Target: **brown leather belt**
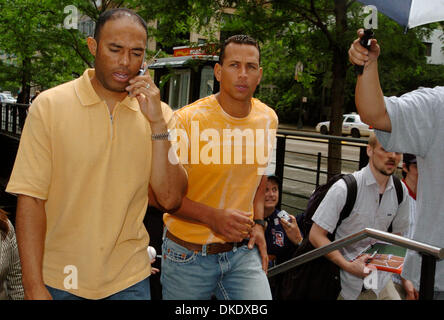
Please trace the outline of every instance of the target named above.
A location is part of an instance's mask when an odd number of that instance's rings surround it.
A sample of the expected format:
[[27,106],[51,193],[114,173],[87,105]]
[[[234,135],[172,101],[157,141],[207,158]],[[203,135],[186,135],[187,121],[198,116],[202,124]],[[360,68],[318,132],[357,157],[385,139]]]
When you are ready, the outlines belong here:
[[[224,243],[212,243],[206,245],[206,254],[216,254],[231,251],[235,246],[239,247],[248,243],[248,239],[245,239],[241,242],[236,243],[232,242]],[[182,246],[188,249],[188,250],[201,252],[203,245],[199,244],[191,243],[178,238],[171,233],[167,229],[166,235],[169,239]]]

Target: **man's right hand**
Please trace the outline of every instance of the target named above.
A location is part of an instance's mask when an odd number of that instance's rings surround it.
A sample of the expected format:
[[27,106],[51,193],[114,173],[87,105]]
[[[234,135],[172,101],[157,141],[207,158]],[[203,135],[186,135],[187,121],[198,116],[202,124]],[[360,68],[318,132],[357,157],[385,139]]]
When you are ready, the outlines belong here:
[[362,46],[359,41],[364,34],[364,29],[360,29],[357,31],[358,37],[352,44],[348,52],[349,54],[349,60],[352,64],[364,66],[365,65],[367,66],[378,59],[380,52],[380,48],[378,44],[376,39],[371,39],[371,43],[370,50],[367,49]]
[[248,237],[254,225],[254,223],[250,217],[250,214],[236,209],[217,209],[215,214],[210,221],[209,226],[215,233],[219,234],[225,238],[229,242],[239,242]]
[[370,257],[370,255],[366,254],[357,259],[350,261],[344,266],[343,267],[344,271],[346,271],[360,278],[364,278],[368,276],[369,275],[371,270],[375,270],[377,269],[373,266],[369,266],[365,263]]
[[39,286],[32,289],[25,289],[24,292],[24,299],[27,300],[53,300],[52,296],[44,285],[40,286]]

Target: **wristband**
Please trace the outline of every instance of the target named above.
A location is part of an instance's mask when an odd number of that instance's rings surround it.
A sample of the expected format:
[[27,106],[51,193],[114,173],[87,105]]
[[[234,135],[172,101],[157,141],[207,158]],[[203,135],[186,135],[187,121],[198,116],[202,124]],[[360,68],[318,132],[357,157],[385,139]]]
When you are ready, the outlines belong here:
[[265,220],[261,219],[254,219],[253,222],[254,220],[255,224],[257,224],[261,225],[264,229],[265,231],[266,227],[266,223]]

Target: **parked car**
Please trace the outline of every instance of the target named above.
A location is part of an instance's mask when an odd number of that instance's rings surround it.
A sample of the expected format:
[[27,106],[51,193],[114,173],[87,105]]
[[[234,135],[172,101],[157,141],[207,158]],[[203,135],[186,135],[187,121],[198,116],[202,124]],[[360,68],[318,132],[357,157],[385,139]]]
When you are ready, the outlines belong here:
[[1,94],[0,92],[0,102],[3,103],[3,102],[6,103],[16,103],[16,99],[9,93],[2,92]]
[[[359,115],[355,113],[350,114],[343,114],[342,131],[342,135],[351,135],[352,137],[359,138],[362,136],[369,136],[373,129],[366,124],[362,122]],[[316,132],[320,132],[322,134],[329,134],[329,129],[330,121],[325,121],[317,124],[316,128]]]

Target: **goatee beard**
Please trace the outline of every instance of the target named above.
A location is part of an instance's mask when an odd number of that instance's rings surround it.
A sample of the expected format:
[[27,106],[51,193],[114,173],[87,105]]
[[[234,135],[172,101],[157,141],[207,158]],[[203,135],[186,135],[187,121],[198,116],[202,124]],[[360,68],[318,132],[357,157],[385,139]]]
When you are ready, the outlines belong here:
[[389,173],[385,171],[380,169],[379,172],[384,175],[387,176],[391,176],[393,173],[394,172],[390,173]]

